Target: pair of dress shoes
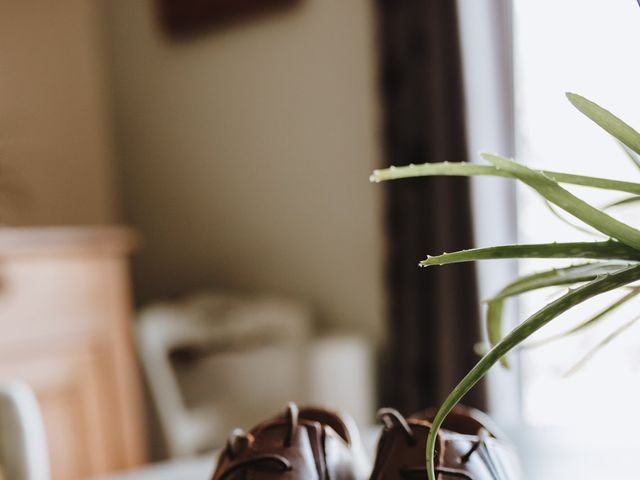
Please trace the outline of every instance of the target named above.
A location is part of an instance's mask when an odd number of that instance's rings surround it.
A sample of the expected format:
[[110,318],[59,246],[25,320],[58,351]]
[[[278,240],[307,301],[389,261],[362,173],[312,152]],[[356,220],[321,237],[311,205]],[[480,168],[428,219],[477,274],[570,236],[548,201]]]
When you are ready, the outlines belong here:
[[[284,413],[257,425],[249,433],[239,430],[232,432],[225,448],[221,451],[212,480],[397,480],[426,479],[425,454],[426,440],[436,410],[428,410],[406,418],[394,409],[386,408],[380,410],[378,415],[384,427],[379,439],[375,461],[372,469],[363,449],[358,431],[351,417],[322,408],[312,407],[299,408],[291,402]],[[520,469],[513,448],[485,414],[474,409],[458,406],[451,412],[437,436],[435,460],[435,469],[439,480],[517,480],[521,478]]]

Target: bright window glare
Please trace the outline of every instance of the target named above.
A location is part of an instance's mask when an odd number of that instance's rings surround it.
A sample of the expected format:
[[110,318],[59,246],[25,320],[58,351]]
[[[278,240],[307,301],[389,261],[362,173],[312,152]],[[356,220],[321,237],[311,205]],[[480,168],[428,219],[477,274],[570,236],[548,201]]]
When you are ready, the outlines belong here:
[[[564,95],[565,90],[576,92],[600,104],[640,131],[640,8],[635,0],[514,0],[514,39],[517,160],[528,165],[546,169],[640,181],[640,172],[625,156],[621,149],[611,137],[573,108]],[[603,338],[639,314],[640,297],[584,333],[535,349],[525,349],[522,354],[523,413],[525,424],[534,427],[557,427],[570,428],[600,419],[604,412],[611,425],[617,425],[621,431],[634,432],[640,425],[640,415],[636,414],[640,399],[640,323],[635,324],[596,355],[578,372],[566,378],[562,375]],[[588,234],[577,231],[554,217],[543,203],[525,186],[518,190],[519,242],[593,240]],[[537,338],[544,338],[563,331],[585,320],[624,294],[619,292],[599,297],[561,317],[543,330]],[[529,316],[559,291],[548,291],[524,296],[519,317]],[[577,188],[572,191],[595,206],[626,196],[592,189]],[[611,211],[615,216],[636,226],[640,226],[640,206],[630,206]],[[519,269],[524,273],[559,265],[557,261],[538,261],[523,261]]]

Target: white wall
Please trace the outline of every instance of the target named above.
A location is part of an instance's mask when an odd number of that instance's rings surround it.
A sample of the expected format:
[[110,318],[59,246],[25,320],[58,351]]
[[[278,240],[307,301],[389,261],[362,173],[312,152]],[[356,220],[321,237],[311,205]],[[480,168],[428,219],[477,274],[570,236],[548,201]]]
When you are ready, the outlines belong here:
[[19,194],[11,197],[11,203],[0,197],[0,222],[15,225],[41,225],[110,223],[117,218],[107,120],[103,62],[98,25],[97,2],[84,0],[63,0],[59,2],[43,0],[0,1],[0,193],[5,195],[8,189]]
[[127,219],[143,231],[147,243],[135,266],[138,295],[142,301],[185,293],[196,287],[215,286],[284,292],[310,301],[325,324],[362,327],[374,337],[381,335],[383,310],[381,187],[367,183],[370,171],[379,164],[373,6],[370,0],[303,0],[298,7],[255,20],[249,20],[184,42],[172,43],[161,34],[155,20],[154,1],[106,0],[107,32],[110,44],[120,164]]

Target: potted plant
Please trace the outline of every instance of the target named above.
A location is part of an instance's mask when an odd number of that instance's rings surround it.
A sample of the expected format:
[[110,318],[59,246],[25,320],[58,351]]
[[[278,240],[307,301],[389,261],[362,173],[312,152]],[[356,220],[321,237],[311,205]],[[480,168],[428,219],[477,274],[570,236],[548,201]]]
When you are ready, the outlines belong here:
[[[439,408],[427,441],[427,471],[429,480],[435,480],[433,457],[437,432],[447,415],[469,390],[498,362],[507,365],[506,355],[537,331],[569,309],[597,295],[617,289],[627,288],[640,279],[640,231],[633,227],[610,216],[606,211],[609,206],[640,201],[640,183],[532,169],[500,156],[486,153],[480,156],[489,163],[484,165],[461,162],[455,163],[432,163],[389,168],[372,172],[371,181],[376,182],[422,176],[466,176],[487,175],[511,178],[524,183],[533,189],[546,201],[560,208],[608,237],[606,241],[509,245],[472,249],[428,257],[419,264],[424,267],[487,259],[524,258],[557,258],[578,260],[576,264],[526,275],[511,282],[488,301],[486,325],[490,348],[454,389]],[[631,160],[640,168],[640,133],[605,109],[577,94],[567,93],[568,100],[579,110],[618,140]],[[502,320],[503,304],[507,298],[550,286],[569,286],[568,292],[549,302],[503,337]],[[560,184],[570,184],[627,193],[624,198],[607,207],[596,208],[563,188]],[[640,318],[640,316],[631,320],[603,339],[596,349],[602,347]],[[637,289],[631,289],[628,294],[620,298],[604,312],[610,312],[629,300],[637,293]],[[602,312],[567,332],[572,334],[595,323],[603,316]]]

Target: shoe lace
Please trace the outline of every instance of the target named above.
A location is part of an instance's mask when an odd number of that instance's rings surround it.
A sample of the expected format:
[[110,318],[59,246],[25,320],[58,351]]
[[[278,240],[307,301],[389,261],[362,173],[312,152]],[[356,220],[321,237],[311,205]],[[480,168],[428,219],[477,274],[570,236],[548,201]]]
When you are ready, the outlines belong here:
[[[292,465],[288,459],[281,455],[273,454],[262,454],[258,455],[254,455],[243,460],[235,462],[230,466],[220,475],[219,480],[225,480],[235,473],[248,468],[254,468],[279,472],[284,472],[292,470]],[[284,441],[284,447],[287,448],[291,447],[293,437],[298,425],[299,410],[296,404],[292,402],[287,405],[285,415],[287,430]],[[237,429],[231,433],[227,443],[227,451],[232,459],[237,457],[249,444],[249,437],[244,431]]]
[[287,423],[287,433],[285,437],[284,444],[285,447],[290,447],[294,434],[297,429],[298,425],[299,410],[296,404],[292,402],[289,402],[286,409],[285,416]]
[[494,478],[497,479],[501,478],[497,466],[491,453],[491,449],[488,448],[487,441],[491,434],[486,429],[482,428],[478,433],[478,440],[474,441],[469,451],[460,458],[461,463],[467,463],[474,452],[477,452],[482,459]]
[[397,426],[402,430],[406,437],[409,445],[415,445],[417,441],[416,437],[404,416],[396,410],[392,408],[381,408],[378,412],[378,418],[384,425],[386,429],[391,429]]

